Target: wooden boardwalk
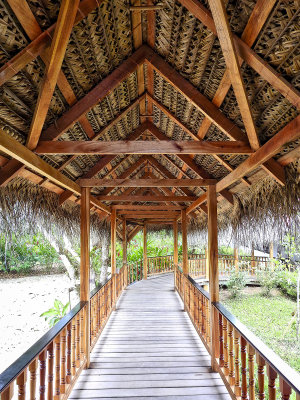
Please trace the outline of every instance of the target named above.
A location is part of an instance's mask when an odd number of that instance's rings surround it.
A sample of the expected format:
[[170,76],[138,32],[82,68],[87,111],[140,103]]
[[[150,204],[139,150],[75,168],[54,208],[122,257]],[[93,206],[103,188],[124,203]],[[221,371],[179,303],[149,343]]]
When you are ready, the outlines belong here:
[[183,310],[183,305],[178,295],[174,291],[173,274],[168,274],[136,283],[130,286],[124,293],[119,301],[117,309],[112,315],[92,353],[90,369],[83,372],[70,395],[70,399],[157,399],[178,399],[229,400],[230,397],[218,374],[210,372],[210,358],[187,315]]

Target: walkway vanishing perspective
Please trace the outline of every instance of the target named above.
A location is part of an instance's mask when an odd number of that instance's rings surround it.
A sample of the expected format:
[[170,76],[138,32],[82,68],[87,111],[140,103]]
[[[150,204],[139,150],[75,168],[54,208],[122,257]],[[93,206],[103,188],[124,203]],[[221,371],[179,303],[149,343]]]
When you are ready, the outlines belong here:
[[186,312],[183,311],[183,304],[174,289],[174,278],[173,273],[141,281],[130,286],[124,292],[118,304],[117,310],[113,313],[91,355],[90,369],[83,372],[70,395],[70,399],[110,399],[114,398],[137,399],[200,399],[229,400],[230,397],[218,373],[212,373],[210,367],[210,357],[198,336]]

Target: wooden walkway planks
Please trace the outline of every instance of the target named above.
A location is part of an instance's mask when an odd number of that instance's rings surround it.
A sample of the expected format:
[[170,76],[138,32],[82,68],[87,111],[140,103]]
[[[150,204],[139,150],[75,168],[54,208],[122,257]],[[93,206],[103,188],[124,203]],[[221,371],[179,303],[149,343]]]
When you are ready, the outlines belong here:
[[230,396],[217,373],[212,373],[210,369],[210,358],[187,315],[183,310],[182,302],[174,291],[174,274],[166,274],[136,283],[128,287],[119,301],[117,309],[112,315],[92,353],[90,369],[83,372],[70,395],[70,399],[136,399],[169,399],[229,400]]

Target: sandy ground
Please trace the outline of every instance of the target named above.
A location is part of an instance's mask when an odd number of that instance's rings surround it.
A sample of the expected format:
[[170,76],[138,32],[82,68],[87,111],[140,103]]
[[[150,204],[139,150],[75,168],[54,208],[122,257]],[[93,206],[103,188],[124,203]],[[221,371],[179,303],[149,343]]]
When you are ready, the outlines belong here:
[[[50,329],[48,325],[40,314],[52,307],[55,299],[60,299],[65,305],[69,300],[69,293],[68,288],[72,285],[67,275],[51,275],[35,276],[7,279],[0,279],[0,373],[5,369],[21,355],[45,333]],[[71,291],[71,304],[73,308],[78,302],[77,293]]]

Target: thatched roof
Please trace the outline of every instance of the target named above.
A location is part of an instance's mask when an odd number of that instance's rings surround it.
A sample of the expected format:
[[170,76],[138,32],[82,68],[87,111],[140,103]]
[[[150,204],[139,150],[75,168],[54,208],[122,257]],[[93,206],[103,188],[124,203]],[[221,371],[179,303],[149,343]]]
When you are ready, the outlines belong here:
[[[68,111],[72,111],[75,105],[114,72],[121,70],[124,63],[144,43],[212,103],[216,104],[224,116],[246,137],[247,131],[233,87],[229,84],[220,102],[220,92],[226,72],[226,64],[219,39],[207,23],[189,10],[189,0],[180,1],[166,0],[159,2],[119,0],[81,0],[80,21],[73,27],[62,64],[59,77],[40,136],[41,140],[49,137],[49,132],[57,127]],[[258,72],[250,61],[241,63],[241,73],[260,144],[265,144],[299,115],[300,57],[299,15],[300,5],[298,0],[286,0],[270,1],[266,11],[259,0],[230,0],[225,3],[231,32],[246,42],[253,51],[252,60],[259,56],[259,69],[272,67],[269,73]],[[61,141],[88,141],[95,135],[102,141],[125,141],[145,121],[153,123],[166,138],[179,141],[194,140],[206,123],[204,112],[158,68],[153,69],[147,61],[119,82],[111,81],[111,89],[88,109],[57,137]],[[61,0],[27,0],[28,7],[21,15],[14,0],[0,1],[0,85],[0,129],[23,144],[27,141],[44,74],[47,70],[43,50],[18,71],[8,65],[23,52],[28,55],[32,41],[57,21]],[[273,220],[295,218],[299,210],[299,133],[289,142],[284,144],[273,157],[278,169],[287,169],[286,186],[279,185],[273,174],[259,167],[246,173],[226,188],[233,196],[231,203],[220,195],[218,205],[220,226],[225,228],[230,224],[241,231],[249,223],[256,230],[263,220],[262,213]],[[145,176],[166,177],[166,172],[174,178],[199,178],[201,174],[219,181],[244,162],[250,156],[243,154],[201,154],[190,158],[189,164],[175,154],[150,156],[156,161],[141,162],[142,155],[118,155],[98,169],[105,156],[87,154],[75,156],[60,154],[40,155],[40,157],[74,182],[93,169],[95,178],[116,178],[126,176],[126,170],[131,172],[127,177],[141,178]],[[10,155],[0,152],[0,182],[6,184],[17,175],[16,181],[9,184],[9,193],[12,189],[29,194],[33,184],[43,186],[36,193],[56,192],[55,209],[60,203],[66,189],[53,183],[29,168],[18,169],[10,175]],[[204,135],[203,141],[224,141],[233,140],[213,122]],[[206,222],[204,202],[202,207],[196,207],[190,215],[191,226],[204,229]],[[93,196],[123,194],[127,189],[117,187],[109,192],[106,188],[92,188]],[[141,6],[150,4],[159,5],[155,11],[132,12],[129,6]],[[198,197],[205,193],[205,188],[189,187],[188,194]],[[202,0],[197,5],[210,14],[209,1]],[[145,131],[138,140],[153,140],[152,133]],[[255,15],[259,11],[264,22],[257,29]],[[285,94],[277,84],[275,78],[289,89]],[[188,191],[177,188],[172,192],[179,195],[186,195]],[[98,210],[100,221],[107,220],[107,214]],[[67,196],[68,201],[76,202],[78,194]],[[101,200],[108,207],[117,203]],[[151,95],[140,101],[139,97],[146,93]],[[138,204],[162,204],[156,203],[134,202]],[[128,227],[128,232],[136,228],[132,225]],[[142,193],[137,189],[130,194]],[[163,167],[160,173],[157,163]],[[184,202],[186,207],[193,202]],[[151,189],[143,193],[153,193]]]

